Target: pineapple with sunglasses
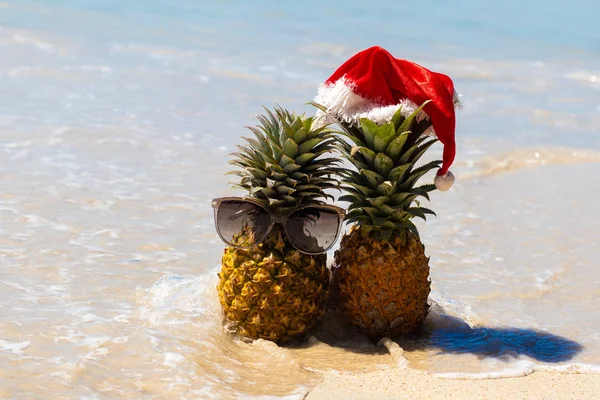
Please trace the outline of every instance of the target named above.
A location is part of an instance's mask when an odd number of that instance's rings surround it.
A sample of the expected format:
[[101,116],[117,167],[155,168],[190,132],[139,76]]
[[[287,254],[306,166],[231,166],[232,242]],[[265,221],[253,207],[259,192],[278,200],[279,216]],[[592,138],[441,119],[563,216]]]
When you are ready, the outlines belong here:
[[222,268],[219,274],[218,293],[223,312],[229,326],[241,336],[252,339],[261,338],[283,343],[300,336],[312,328],[324,313],[330,286],[330,272],[326,265],[326,252],[336,243],[345,214],[341,208],[323,203],[331,196],[325,192],[338,186],[333,176],[338,160],[327,156],[334,148],[330,129],[315,126],[313,118],[305,118],[278,107],[258,117],[259,126],[250,128],[255,138],[245,138],[246,144],[239,147],[231,163],[240,169],[230,172],[241,179],[235,186],[248,192],[247,197],[226,197],[212,200],[216,230],[219,236],[227,245],[222,258]]

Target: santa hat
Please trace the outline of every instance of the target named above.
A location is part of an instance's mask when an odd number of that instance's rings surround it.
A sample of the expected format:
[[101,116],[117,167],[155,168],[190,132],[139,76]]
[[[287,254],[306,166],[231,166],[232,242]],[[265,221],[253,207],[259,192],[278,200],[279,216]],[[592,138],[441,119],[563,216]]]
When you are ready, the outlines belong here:
[[359,52],[344,63],[319,87],[315,102],[325,107],[327,112],[350,123],[357,123],[360,118],[368,118],[379,124],[389,122],[396,111],[401,107],[403,115],[408,116],[429,99],[419,118],[430,118],[432,125],[427,133],[435,135],[444,146],[442,164],[435,177],[435,185],[440,191],[448,190],[454,182],[454,175],[448,170],[455,158],[455,108],[460,104],[451,79],[446,75],[434,72],[410,61],[395,58],[383,48],[376,46]]

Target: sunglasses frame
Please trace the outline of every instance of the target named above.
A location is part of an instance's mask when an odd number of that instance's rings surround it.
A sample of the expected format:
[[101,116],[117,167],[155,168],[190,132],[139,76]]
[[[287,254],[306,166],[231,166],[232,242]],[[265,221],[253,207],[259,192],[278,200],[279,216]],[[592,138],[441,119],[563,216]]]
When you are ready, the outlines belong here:
[[[309,255],[316,255],[325,253],[333,247],[337,241],[342,230],[342,226],[346,216],[346,211],[342,208],[334,205],[317,203],[313,204],[307,204],[293,209],[287,213],[282,215],[277,215],[258,201],[252,198],[246,197],[241,197],[231,196],[229,197],[223,197],[212,199],[211,204],[214,210],[214,222],[217,233],[221,240],[229,246],[240,249],[246,249],[251,248],[261,243],[267,238],[275,224],[280,224],[288,237],[292,246],[302,253]],[[238,201],[250,203],[260,207],[268,213],[270,221],[264,235],[251,246],[241,246],[230,244],[221,234],[218,224],[218,217],[219,207],[223,201]],[[290,215],[305,208],[314,208],[334,211],[338,215],[339,221],[335,237],[328,248],[318,252],[309,252],[299,249],[294,243],[287,231],[287,222]]]

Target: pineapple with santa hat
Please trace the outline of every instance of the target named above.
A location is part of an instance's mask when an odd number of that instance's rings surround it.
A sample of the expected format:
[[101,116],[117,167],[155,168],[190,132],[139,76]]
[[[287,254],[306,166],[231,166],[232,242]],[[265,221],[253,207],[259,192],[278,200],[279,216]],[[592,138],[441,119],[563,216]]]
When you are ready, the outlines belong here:
[[[350,202],[346,221],[353,224],[335,254],[334,281],[338,283],[343,308],[352,323],[362,328],[373,338],[411,334],[417,330],[428,314],[428,296],[430,292],[429,261],[415,224],[411,220],[415,217],[425,218],[436,213],[420,204],[419,199],[429,199],[429,193],[435,189],[446,191],[452,186],[455,176],[448,170],[455,157],[455,108],[459,103],[452,81],[448,76],[431,71],[413,62],[395,58],[382,47],[372,47],[356,54],[338,68],[328,80],[320,86],[314,102],[324,122],[336,122],[342,129],[339,149],[353,167],[342,172],[344,195],[339,200]],[[439,140],[444,146],[442,159],[416,166],[427,149]],[[433,184],[421,184],[419,179],[432,169],[438,169]]]

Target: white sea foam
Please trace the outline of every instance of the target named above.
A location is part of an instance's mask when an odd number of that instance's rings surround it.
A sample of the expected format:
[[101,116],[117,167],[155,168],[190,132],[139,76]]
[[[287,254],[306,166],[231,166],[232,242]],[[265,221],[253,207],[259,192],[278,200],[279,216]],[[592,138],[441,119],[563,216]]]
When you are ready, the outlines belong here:
[[600,374],[600,365],[595,365],[576,363],[572,363],[570,364],[562,365],[558,366],[548,365],[536,365],[536,371],[558,372],[561,373],[585,373]]
[[14,354],[21,355],[23,354],[23,350],[27,349],[31,344],[31,341],[15,342],[11,342],[4,340],[0,340],[0,351],[8,351],[13,353]]
[[444,323],[448,316],[453,316],[457,317],[472,327],[478,324],[482,320],[480,318],[469,303],[461,302],[455,299],[448,298],[440,293],[432,290],[429,297],[431,303],[432,303],[428,320],[431,323],[437,326],[441,323]]
[[537,371],[560,373],[579,374],[583,373],[592,374],[600,374],[600,366],[596,365],[580,364],[576,363],[561,365],[542,365],[526,360],[521,360],[511,363],[511,366],[502,370],[498,371],[479,373],[464,373],[460,372],[450,373],[437,373],[433,374],[434,377],[444,379],[470,380],[489,379],[515,378],[529,375]]
[[174,368],[178,366],[179,364],[185,360],[184,356],[180,354],[171,352],[168,352],[164,354],[164,364],[169,367]]
[[216,274],[204,274],[200,276],[187,276],[165,275],[158,280],[141,300],[142,304],[148,304],[152,309],[143,310],[149,312],[163,308],[168,308],[177,309],[189,312],[207,312],[215,310],[215,303],[211,301],[214,288],[216,285]]

